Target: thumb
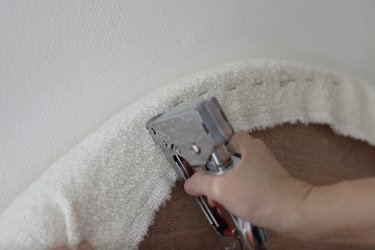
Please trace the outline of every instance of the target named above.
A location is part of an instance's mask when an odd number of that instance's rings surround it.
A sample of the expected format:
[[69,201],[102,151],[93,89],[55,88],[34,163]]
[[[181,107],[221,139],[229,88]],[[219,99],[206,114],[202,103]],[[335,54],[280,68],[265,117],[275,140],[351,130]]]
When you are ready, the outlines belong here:
[[211,192],[212,180],[213,176],[208,175],[202,172],[196,172],[193,176],[186,180],[184,184],[184,188],[187,193],[191,195],[198,196],[203,195],[210,196]]
[[243,131],[239,131],[235,133],[234,133],[228,145],[228,149],[233,153],[236,153],[242,155],[240,156],[244,156],[247,151],[251,148],[253,143],[254,143],[254,138],[249,134]]

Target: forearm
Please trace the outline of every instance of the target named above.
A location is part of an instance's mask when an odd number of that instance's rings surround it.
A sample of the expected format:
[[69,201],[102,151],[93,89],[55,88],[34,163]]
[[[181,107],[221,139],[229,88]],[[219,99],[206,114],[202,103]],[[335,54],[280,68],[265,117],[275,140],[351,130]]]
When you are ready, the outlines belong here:
[[375,245],[375,178],[367,178],[358,180],[346,181],[335,184],[325,186],[315,187],[310,190],[297,211],[291,211],[291,213],[295,213],[292,217],[292,229],[288,234],[293,237],[302,239],[349,243],[358,243]]
[[185,190],[192,195],[205,195],[210,199],[217,201],[237,216],[249,221],[258,226],[278,232],[284,235],[301,239],[353,243],[365,243],[375,245],[375,178],[343,182],[331,185],[316,187],[293,177],[280,165],[262,141],[254,139],[246,133],[237,131],[230,141],[230,151],[242,155],[241,159],[235,168],[220,176],[211,176],[198,172],[185,182]]

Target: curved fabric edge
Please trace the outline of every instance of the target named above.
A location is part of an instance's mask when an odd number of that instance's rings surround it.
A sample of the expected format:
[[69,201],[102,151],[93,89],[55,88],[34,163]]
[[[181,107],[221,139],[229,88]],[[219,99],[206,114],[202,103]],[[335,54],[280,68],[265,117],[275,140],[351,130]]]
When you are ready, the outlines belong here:
[[159,150],[154,144],[146,129],[145,125],[150,118],[176,105],[211,96],[216,96],[235,129],[249,131],[266,128],[287,122],[320,123],[329,124],[337,133],[366,141],[375,146],[375,116],[373,109],[375,102],[375,87],[367,83],[351,79],[328,70],[300,63],[280,60],[261,59],[237,62],[214,67],[183,78],[152,93],[139,100],[124,110],[79,144],[52,166],[8,207],[0,216],[0,249],[47,249],[51,245],[66,244],[74,249],[81,240],[89,241],[96,249],[135,249],[146,234],[148,226],[152,223],[156,210],[168,199],[176,176]]

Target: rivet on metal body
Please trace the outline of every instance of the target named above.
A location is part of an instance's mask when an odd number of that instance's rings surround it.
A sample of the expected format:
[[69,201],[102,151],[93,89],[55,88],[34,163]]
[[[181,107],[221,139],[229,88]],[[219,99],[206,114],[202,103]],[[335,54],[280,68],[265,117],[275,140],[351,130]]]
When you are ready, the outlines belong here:
[[200,154],[201,150],[196,144],[192,144],[190,147],[190,148],[196,155]]

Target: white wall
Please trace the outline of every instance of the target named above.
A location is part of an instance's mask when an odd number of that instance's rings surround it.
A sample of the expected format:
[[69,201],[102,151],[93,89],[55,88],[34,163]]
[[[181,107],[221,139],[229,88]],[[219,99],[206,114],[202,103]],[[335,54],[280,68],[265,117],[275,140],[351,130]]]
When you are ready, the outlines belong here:
[[206,67],[242,58],[263,57],[289,58],[329,67],[361,79],[375,82],[375,30],[375,1],[316,0],[312,1],[269,1],[185,0],[143,1],[104,0],[28,1],[2,0],[0,4],[0,187],[0,212],[7,205],[51,164],[87,135],[117,112],[139,98],[176,78]]

